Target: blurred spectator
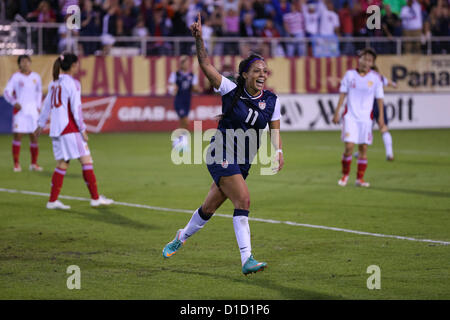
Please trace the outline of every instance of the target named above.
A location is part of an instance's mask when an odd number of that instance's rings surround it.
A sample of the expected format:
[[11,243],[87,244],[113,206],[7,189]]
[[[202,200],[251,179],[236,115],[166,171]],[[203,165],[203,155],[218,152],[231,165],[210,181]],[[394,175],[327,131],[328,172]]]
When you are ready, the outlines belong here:
[[120,9],[118,0],[104,0],[102,8],[105,13],[102,19],[102,32],[101,39],[103,47],[103,54],[108,54],[111,48],[115,42],[114,36],[118,35],[117,34],[117,25],[120,29],[120,21],[118,24]]
[[256,37],[256,31],[253,25],[253,15],[250,11],[243,16],[243,19],[241,19],[240,26],[240,36],[243,37]]
[[[214,36],[219,37],[223,36],[224,32],[223,31],[223,19],[222,8],[219,6],[215,6],[213,13],[211,15],[211,26],[214,31]],[[223,43],[219,42],[214,45],[213,55],[222,55],[223,53]]]
[[121,17],[123,28],[122,36],[131,36],[133,28],[134,28],[137,23],[137,19],[138,15],[139,14],[138,9],[134,4],[134,0],[124,0],[123,3],[123,8],[121,11]]
[[187,1],[191,3],[188,5],[188,9],[186,15],[186,24],[187,28],[189,28],[193,22],[194,23],[196,21],[198,12],[202,12],[204,8],[203,0],[194,0],[190,1]]
[[56,22],[56,15],[55,11],[51,8],[49,2],[45,0],[40,2],[38,8],[32,12],[28,13],[27,17],[26,17],[28,21],[37,22]]
[[244,16],[248,13],[251,13],[253,18],[255,14],[255,12],[253,9],[253,0],[249,0],[247,1],[243,1],[241,2],[239,11],[240,13],[240,20],[242,21]]
[[234,10],[235,12],[239,12],[240,2],[240,0],[222,0],[223,4],[222,7],[224,12],[226,12],[230,10]]
[[313,1],[308,1],[307,3],[302,5],[302,12],[304,17],[305,25],[306,36],[311,37],[315,36],[319,34],[320,14],[318,10],[318,6],[317,2]]
[[[56,22],[56,17],[55,10],[52,9],[49,2],[44,0],[40,2],[36,10],[30,12],[27,16],[27,20],[33,22],[48,23],[52,22]],[[53,28],[49,28],[42,30],[44,31],[42,35],[43,39],[43,49],[45,53],[53,53],[57,50],[58,40],[57,34],[57,30]]]
[[213,28],[211,26],[211,19],[208,17],[207,17],[203,20],[202,21],[202,36],[204,43],[206,51],[207,49],[208,54],[211,54],[212,50],[211,45],[211,37],[213,36],[214,32]]
[[[301,40],[305,40],[305,23],[304,18],[301,12],[300,4],[296,3],[297,4],[291,6],[291,12],[285,13],[283,16],[283,24],[286,31],[288,37],[292,37],[294,39]],[[306,42],[302,41],[296,42],[286,42],[286,53],[288,57],[292,57],[295,55],[301,56],[305,55],[306,51]]]
[[149,32],[145,24],[145,20],[143,16],[139,14],[136,25],[133,29],[132,34],[133,36],[142,37],[147,37],[149,33]]
[[334,6],[332,1],[331,0],[327,0],[326,5],[326,9],[321,13],[320,20],[320,29],[319,31],[320,35],[328,36],[335,35],[339,34],[339,31],[340,23],[338,14],[334,11]]
[[[239,35],[239,17],[237,12],[233,9],[229,9],[225,14],[224,21],[224,32],[226,37],[238,37]],[[225,48],[224,52],[226,55],[229,54],[234,55],[238,54],[238,49],[237,42],[229,42],[225,43]]]
[[[283,26],[284,26],[283,18],[284,14],[291,12],[291,3],[286,0],[272,0],[272,5],[274,8],[276,14],[275,19],[275,23],[276,27],[280,30],[281,36],[287,36],[286,31]],[[298,1],[294,0],[294,3]]]
[[[424,24],[425,31],[427,38],[434,36],[449,36],[449,26],[448,7],[439,5],[437,6],[433,6],[427,19]],[[447,54],[450,52],[449,47],[449,41],[432,41],[432,54]]]
[[[92,0],[84,0],[83,4],[83,8],[81,12],[81,25],[80,36],[99,36],[101,31],[101,26],[100,13],[97,11],[93,10]],[[89,55],[94,54],[97,49],[98,51],[98,43],[94,42],[82,42],[83,50],[84,55]]]
[[[188,11],[189,5],[189,1],[181,1],[178,3],[174,3],[174,14],[172,18],[172,36],[181,37],[190,37],[191,33],[187,26],[186,15]],[[175,54],[186,55],[191,55],[191,44],[193,43],[187,42],[180,42],[180,52],[176,52]]]
[[[400,17],[402,20],[403,36],[408,37],[420,37],[422,34],[423,25],[421,7],[417,0],[408,0],[407,5],[402,8],[400,13]],[[404,53],[420,53],[420,44],[419,40],[410,40],[404,42]]]
[[[389,39],[393,39],[393,37],[397,37],[401,36],[401,21],[397,14],[392,12],[390,6],[391,5],[384,5],[385,14],[382,18],[382,28],[384,36],[388,37]],[[396,52],[396,43],[393,41],[391,41],[386,43],[385,51],[384,49],[383,52],[384,53],[392,54]]]
[[[159,37],[169,36],[171,32],[171,28],[172,24],[171,20],[167,16],[167,12],[162,6],[155,9],[153,13],[154,29],[150,32],[152,32],[152,36]],[[157,55],[169,54],[171,48],[172,48],[170,44],[162,41],[158,41],[150,43],[150,54]]]
[[254,0],[253,5],[253,9],[255,14],[254,17],[254,22],[253,22],[255,27],[258,31],[258,33],[260,33],[264,27],[266,23],[267,17],[265,7],[264,0]]
[[[343,37],[348,38],[353,37],[354,29],[352,12],[349,6],[348,1],[345,1],[341,9],[339,9],[338,13],[341,27],[340,32]],[[341,52],[345,55],[354,55],[354,47],[352,41],[345,41],[342,46]]]
[[274,56],[276,57],[285,56],[284,51],[279,41],[273,40],[280,37],[280,35],[278,31],[275,27],[274,23],[272,20],[268,19],[264,28],[262,32],[262,37],[271,39],[271,41],[265,41],[263,51],[264,49],[265,54],[262,55],[264,56]]

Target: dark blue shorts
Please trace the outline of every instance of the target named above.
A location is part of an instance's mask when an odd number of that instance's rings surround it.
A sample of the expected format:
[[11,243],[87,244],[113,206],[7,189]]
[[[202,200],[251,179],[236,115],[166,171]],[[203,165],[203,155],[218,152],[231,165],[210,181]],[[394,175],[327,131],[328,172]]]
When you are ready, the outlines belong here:
[[250,164],[229,164],[225,162],[221,164],[214,163],[206,166],[208,169],[216,185],[220,188],[219,182],[221,177],[226,176],[231,176],[237,174],[242,174],[244,181],[247,177],[251,166]]
[[[373,118],[377,120],[375,121],[378,121],[379,115],[379,110],[378,105],[376,101],[377,100],[375,100],[373,108]],[[388,122],[386,111],[386,107],[384,104],[383,108],[384,118],[384,122],[387,126]]]
[[175,110],[179,118],[187,117],[189,114],[190,109],[190,105],[175,105]]

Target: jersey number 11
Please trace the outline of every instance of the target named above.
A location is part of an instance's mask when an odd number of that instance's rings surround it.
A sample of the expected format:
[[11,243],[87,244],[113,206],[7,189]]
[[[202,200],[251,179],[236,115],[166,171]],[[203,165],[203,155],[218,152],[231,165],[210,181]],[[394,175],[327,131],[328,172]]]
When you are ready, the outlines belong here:
[[[249,109],[249,113],[245,121],[247,123],[249,123],[251,119],[250,125],[254,125],[257,119],[259,113],[257,112],[259,111],[254,111],[253,109]],[[254,112],[254,115],[252,120],[251,121],[252,116]]]

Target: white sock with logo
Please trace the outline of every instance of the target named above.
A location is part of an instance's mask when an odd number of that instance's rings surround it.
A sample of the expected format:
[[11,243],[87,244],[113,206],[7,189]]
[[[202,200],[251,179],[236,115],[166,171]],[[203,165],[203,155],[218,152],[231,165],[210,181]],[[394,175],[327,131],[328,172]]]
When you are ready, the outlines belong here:
[[247,260],[251,255],[251,243],[250,230],[248,220],[249,210],[235,209],[233,217],[233,224],[236,237],[240,252],[241,256],[241,262],[243,266]]
[[180,240],[184,242],[185,241],[191,236],[193,235],[201,229],[202,229],[205,224],[209,221],[210,216],[205,216],[202,211],[201,207],[195,211],[187,225],[182,230],[180,234]]

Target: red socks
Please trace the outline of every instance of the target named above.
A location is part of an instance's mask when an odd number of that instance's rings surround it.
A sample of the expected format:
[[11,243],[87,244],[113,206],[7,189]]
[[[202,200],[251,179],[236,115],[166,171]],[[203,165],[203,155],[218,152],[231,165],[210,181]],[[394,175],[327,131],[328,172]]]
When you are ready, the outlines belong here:
[[31,164],[37,164],[37,160],[39,151],[38,144],[36,143],[32,143],[30,144],[31,160]]
[[366,171],[368,161],[366,160],[368,159],[359,158],[357,162],[358,165],[357,170],[357,179],[363,179],[365,171]]
[[19,157],[20,153],[21,143],[22,142],[13,140],[12,145],[12,150],[14,165],[19,164]]
[[342,171],[343,175],[349,175],[350,171],[350,167],[352,160],[352,155],[346,157],[344,153],[342,156]]
[[61,189],[63,184],[63,180],[66,173],[66,170],[61,169],[56,167],[53,175],[52,178],[52,184],[50,197],[49,202],[53,202],[57,200]]
[[[21,145],[21,141],[19,141],[13,140],[12,144],[12,148],[13,160],[15,165],[19,164],[19,160]],[[39,151],[38,144],[36,143],[30,143],[31,163],[32,164],[37,164],[38,155]]]
[[96,178],[93,169],[93,165],[91,164],[85,164],[83,165],[82,166],[83,172],[83,176],[90,193],[92,199],[97,200],[99,197],[97,187]]
[[[83,171],[83,177],[89,190],[92,199],[97,200],[99,197],[98,193],[97,188],[96,178],[94,173],[92,164],[86,164],[82,165]],[[66,173],[66,170],[61,169],[56,167],[54,173],[52,177],[52,185],[50,197],[49,202],[53,202],[57,200],[61,189],[63,184],[63,180]]]

